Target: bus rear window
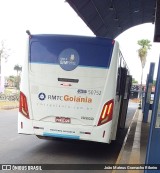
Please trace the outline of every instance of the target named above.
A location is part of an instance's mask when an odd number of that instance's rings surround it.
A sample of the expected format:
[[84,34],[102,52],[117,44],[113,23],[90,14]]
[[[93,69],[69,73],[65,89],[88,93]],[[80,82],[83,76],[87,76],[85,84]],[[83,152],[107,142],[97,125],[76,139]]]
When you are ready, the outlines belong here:
[[88,66],[95,67],[108,68],[110,64],[113,47],[113,44],[109,44],[108,42],[102,44],[101,42],[95,41],[93,43],[89,42],[82,41],[78,42],[78,40],[74,41],[69,41],[67,40],[63,41],[63,39],[57,40],[59,39],[54,39],[54,37],[47,39],[41,38],[41,37],[37,39],[30,40],[30,58],[29,56],[30,63],[52,64],[59,64],[58,59],[61,54],[64,50],[72,50],[76,52],[78,54],[79,58],[79,66]]

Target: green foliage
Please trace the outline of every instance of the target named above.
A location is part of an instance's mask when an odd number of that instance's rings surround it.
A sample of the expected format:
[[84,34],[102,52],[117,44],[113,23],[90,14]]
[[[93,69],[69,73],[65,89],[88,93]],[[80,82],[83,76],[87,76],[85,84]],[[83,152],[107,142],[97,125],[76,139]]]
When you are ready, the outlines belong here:
[[157,85],[156,84],[156,80],[153,80],[153,86]]
[[18,74],[18,72],[21,72],[22,71],[22,67],[20,65],[16,64],[14,67],[14,70],[17,71],[17,75],[17,76],[21,74]]
[[20,65],[16,64],[14,67],[14,69],[17,73],[16,80],[15,81],[15,85],[18,90],[20,86],[21,77],[20,79],[20,74],[22,70],[22,67]]
[[151,46],[153,45],[151,45],[149,40],[147,39],[141,39],[143,40],[138,40],[137,44],[140,46],[141,46],[138,50],[138,55],[140,58],[141,63],[142,67],[143,68],[144,68],[146,61],[147,54],[149,49],[151,49]]
[[16,83],[16,76],[10,75],[12,76],[6,77],[6,81],[8,85],[8,87],[15,87]]
[[135,80],[135,78],[132,78],[132,84],[138,84],[138,81]]
[[15,81],[15,76],[12,75],[8,77],[7,80],[9,80],[13,82]]
[[138,46],[139,45],[143,48],[151,49],[152,44],[151,46],[150,41],[151,40],[145,39],[141,39],[143,40],[138,40],[137,44],[138,42]]

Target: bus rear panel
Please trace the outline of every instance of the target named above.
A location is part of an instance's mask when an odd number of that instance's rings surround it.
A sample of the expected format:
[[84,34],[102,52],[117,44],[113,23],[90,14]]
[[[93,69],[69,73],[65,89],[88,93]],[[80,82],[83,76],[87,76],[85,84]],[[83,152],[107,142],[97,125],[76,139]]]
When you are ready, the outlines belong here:
[[[20,98],[20,104],[18,118],[18,132],[25,134],[33,134],[39,136],[58,138],[62,138],[82,140],[110,143],[112,136],[113,124],[116,125],[113,120],[117,122],[118,115],[115,111],[115,106],[118,66],[118,60],[119,48],[118,43],[110,39],[93,37],[72,36],[54,35],[30,35],[28,43],[28,48],[25,60],[22,75]],[[117,118],[113,118],[115,115]]]

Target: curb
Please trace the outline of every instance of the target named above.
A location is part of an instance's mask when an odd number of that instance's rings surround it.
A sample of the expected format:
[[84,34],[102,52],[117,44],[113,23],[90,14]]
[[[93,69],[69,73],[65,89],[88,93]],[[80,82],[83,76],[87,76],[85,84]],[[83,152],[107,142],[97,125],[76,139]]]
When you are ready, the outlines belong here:
[[[140,160],[140,146],[141,134],[141,130],[142,120],[143,116],[142,115],[141,110],[139,110],[139,114],[137,124],[135,133],[134,140],[131,153],[129,161],[128,165],[129,164],[142,164]],[[126,173],[131,173],[135,172],[133,173],[139,173],[143,171],[141,170],[133,170],[135,171],[131,170],[127,170],[129,171]]]
[[[129,127],[125,138],[123,143],[122,148],[120,152],[116,162],[115,164],[140,164],[140,145],[141,131],[142,117],[143,117],[141,112],[138,108],[135,112],[135,113]],[[132,173],[130,172],[138,173],[141,171],[137,170],[113,170],[112,173],[121,173],[119,172],[126,173]]]

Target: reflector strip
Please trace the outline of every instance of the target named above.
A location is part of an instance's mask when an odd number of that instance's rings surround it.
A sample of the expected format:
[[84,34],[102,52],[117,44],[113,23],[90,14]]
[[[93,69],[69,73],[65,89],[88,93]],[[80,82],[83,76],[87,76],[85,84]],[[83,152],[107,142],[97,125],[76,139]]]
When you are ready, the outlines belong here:
[[84,133],[90,135],[92,133],[88,132],[86,132]]
[[32,128],[36,129],[40,129],[44,130],[44,128],[42,127],[37,127],[35,126]]
[[73,139],[80,139],[80,137],[75,135],[59,134],[51,133],[45,132],[44,131],[43,136],[55,137],[60,138]]
[[23,129],[23,122],[21,122],[21,129]]
[[103,133],[103,139],[105,135],[105,130]]
[[91,135],[91,132],[79,132],[82,134],[86,134]]

